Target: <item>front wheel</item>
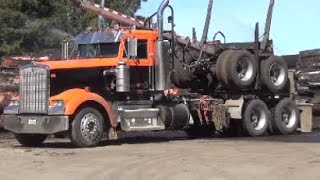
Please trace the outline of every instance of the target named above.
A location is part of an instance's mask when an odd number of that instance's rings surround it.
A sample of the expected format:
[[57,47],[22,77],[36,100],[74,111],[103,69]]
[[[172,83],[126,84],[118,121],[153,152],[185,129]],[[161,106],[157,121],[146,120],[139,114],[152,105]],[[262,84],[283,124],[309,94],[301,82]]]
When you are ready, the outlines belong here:
[[97,110],[93,108],[85,108],[81,110],[75,115],[75,116],[71,124],[71,129],[70,138],[73,144],[78,147],[83,148],[88,147],[92,147],[97,146],[100,142],[103,136],[104,128],[104,119],[101,113]]
[[15,138],[16,138],[18,142],[24,146],[29,147],[37,147],[41,145],[45,140],[47,137],[47,135],[35,134],[15,134]]
[[246,131],[250,136],[254,137],[261,136],[265,135],[268,129],[270,120],[271,114],[267,106],[263,101],[258,99],[253,99],[255,100],[252,100],[246,105],[244,114],[243,115],[243,126]]

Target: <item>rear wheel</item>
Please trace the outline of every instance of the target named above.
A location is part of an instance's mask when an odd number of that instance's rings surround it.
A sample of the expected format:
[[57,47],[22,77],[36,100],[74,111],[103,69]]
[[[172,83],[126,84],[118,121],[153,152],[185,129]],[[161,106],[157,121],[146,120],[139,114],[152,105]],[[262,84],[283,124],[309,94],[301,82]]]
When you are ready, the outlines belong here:
[[299,111],[294,101],[289,98],[288,98],[281,100],[276,106],[273,113],[274,117],[273,120],[273,127],[275,131],[285,135],[293,133],[297,130],[299,123],[300,120]]
[[246,89],[251,87],[255,82],[257,73],[257,63],[253,55],[249,52],[245,50],[239,50],[237,51],[236,51],[227,65],[228,70],[227,73],[229,77],[228,78],[231,84],[231,86],[237,87],[242,89]]
[[246,131],[249,135],[254,137],[258,136],[262,136],[265,135],[268,129],[269,124],[269,120],[271,116],[271,114],[266,104],[262,101],[258,99],[254,99],[254,100],[249,101],[245,108],[245,111],[243,115],[243,126]]
[[274,56],[272,56],[267,59],[261,62],[261,83],[271,91],[275,93],[278,93],[282,91],[286,86],[288,82],[288,68],[286,63],[282,58]]
[[233,55],[235,51],[233,50],[226,50],[220,55],[217,61],[216,70],[216,72],[217,80],[222,83],[225,87],[229,87],[228,77],[228,73],[227,70],[230,59]]
[[70,138],[73,144],[78,147],[92,147],[97,146],[100,142],[103,136],[104,128],[104,120],[102,114],[97,110],[93,108],[84,108],[77,113],[73,120],[71,125],[71,129]]
[[47,137],[47,135],[35,134],[15,134],[15,136],[18,142],[24,146],[31,147],[35,147],[39,146],[44,142]]

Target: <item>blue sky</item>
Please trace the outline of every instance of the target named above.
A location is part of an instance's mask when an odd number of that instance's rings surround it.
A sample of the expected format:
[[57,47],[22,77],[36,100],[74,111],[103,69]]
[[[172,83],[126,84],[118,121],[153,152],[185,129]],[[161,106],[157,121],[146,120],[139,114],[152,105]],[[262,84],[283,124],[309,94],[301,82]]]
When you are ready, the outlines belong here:
[[[278,55],[292,54],[297,53],[302,50],[320,48],[320,0],[276,0],[275,5],[271,35],[274,42],[275,50]],[[253,38],[255,22],[260,21],[260,30],[263,31],[269,0],[214,0],[214,5],[209,38],[211,38],[216,31],[221,31],[225,33],[228,42],[252,41]],[[171,0],[170,4],[174,7],[176,20],[176,32],[181,35],[186,36],[191,36],[192,28],[196,26],[198,38],[201,37],[203,27],[207,8],[208,0]],[[162,0],[149,0],[149,2],[143,4],[141,10],[136,14],[147,16],[156,11]]]

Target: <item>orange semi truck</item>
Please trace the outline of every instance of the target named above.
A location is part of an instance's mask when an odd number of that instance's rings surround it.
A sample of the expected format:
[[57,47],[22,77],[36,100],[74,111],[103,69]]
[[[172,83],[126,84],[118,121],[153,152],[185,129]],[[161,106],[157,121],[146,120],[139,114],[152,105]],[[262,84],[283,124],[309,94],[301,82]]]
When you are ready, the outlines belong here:
[[[254,42],[234,43],[222,43],[217,40],[206,42],[207,30],[200,42],[176,35],[174,31],[174,16],[173,9],[169,4],[169,0],[163,0],[157,12],[144,22],[139,21],[133,18],[84,0],[76,0],[77,5],[83,9],[117,22],[121,25],[132,26],[124,30],[120,30],[115,33],[110,31],[90,32],[80,34],[75,41],[78,46],[79,55],[76,59],[33,63],[20,69],[20,77],[19,98],[12,99],[10,105],[4,110],[4,128],[13,132],[20,143],[26,146],[38,146],[45,140],[48,135],[61,134],[67,134],[75,145],[79,147],[90,147],[98,145],[105,133],[111,138],[117,138],[117,131],[142,131],[175,130],[182,129],[192,136],[208,135],[215,132],[226,133],[239,126],[250,136],[262,136],[270,132],[277,132],[283,134],[293,133],[297,129],[299,122],[299,112],[295,103],[290,97],[288,86],[288,73],[287,66],[282,59],[274,56],[272,42],[269,37],[274,0],[270,1],[265,33],[263,40],[259,42],[259,29],[257,24]],[[171,15],[168,19],[172,25],[170,30],[164,30],[164,12],[167,8],[171,9]],[[151,18],[157,16],[157,25],[151,24]],[[206,28],[210,27],[207,20]]]

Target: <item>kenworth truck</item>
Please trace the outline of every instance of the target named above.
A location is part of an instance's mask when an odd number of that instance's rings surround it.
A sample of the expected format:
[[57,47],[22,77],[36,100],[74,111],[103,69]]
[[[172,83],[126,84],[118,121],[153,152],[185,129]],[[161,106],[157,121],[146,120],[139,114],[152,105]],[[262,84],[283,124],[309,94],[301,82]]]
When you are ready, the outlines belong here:
[[[75,0],[76,4],[83,9],[119,23],[120,27],[127,26],[125,28],[83,33],[76,38],[79,53],[77,58],[69,60],[37,62],[20,69],[20,84],[19,97],[12,100],[4,113],[5,119],[4,128],[15,133],[16,138],[22,145],[29,146],[41,145],[48,135],[61,134],[67,134],[75,145],[79,147],[90,147],[98,145],[106,132],[111,140],[117,137],[117,131],[137,131],[184,130],[191,136],[197,137],[203,135],[207,135],[215,132],[226,133],[234,129],[238,124],[249,136],[260,136],[274,132],[284,134],[293,133],[297,129],[299,122],[299,112],[295,103],[290,97],[287,64],[281,59],[273,54],[273,44],[269,37],[274,0],[270,0],[265,30],[261,42],[257,23],[255,30],[254,42],[230,43],[222,42],[215,39],[208,41],[207,35],[213,1],[210,0],[206,25],[201,41],[193,40],[179,36],[174,32],[174,9],[169,4],[169,0],[163,0],[157,12],[142,22],[112,10],[84,0]],[[164,11],[168,8],[171,14],[168,18],[168,23],[172,25],[170,30],[164,30]],[[155,25],[151,20],[155,15],[157,20]],[[223,32],[216,33],[224,37]]]

